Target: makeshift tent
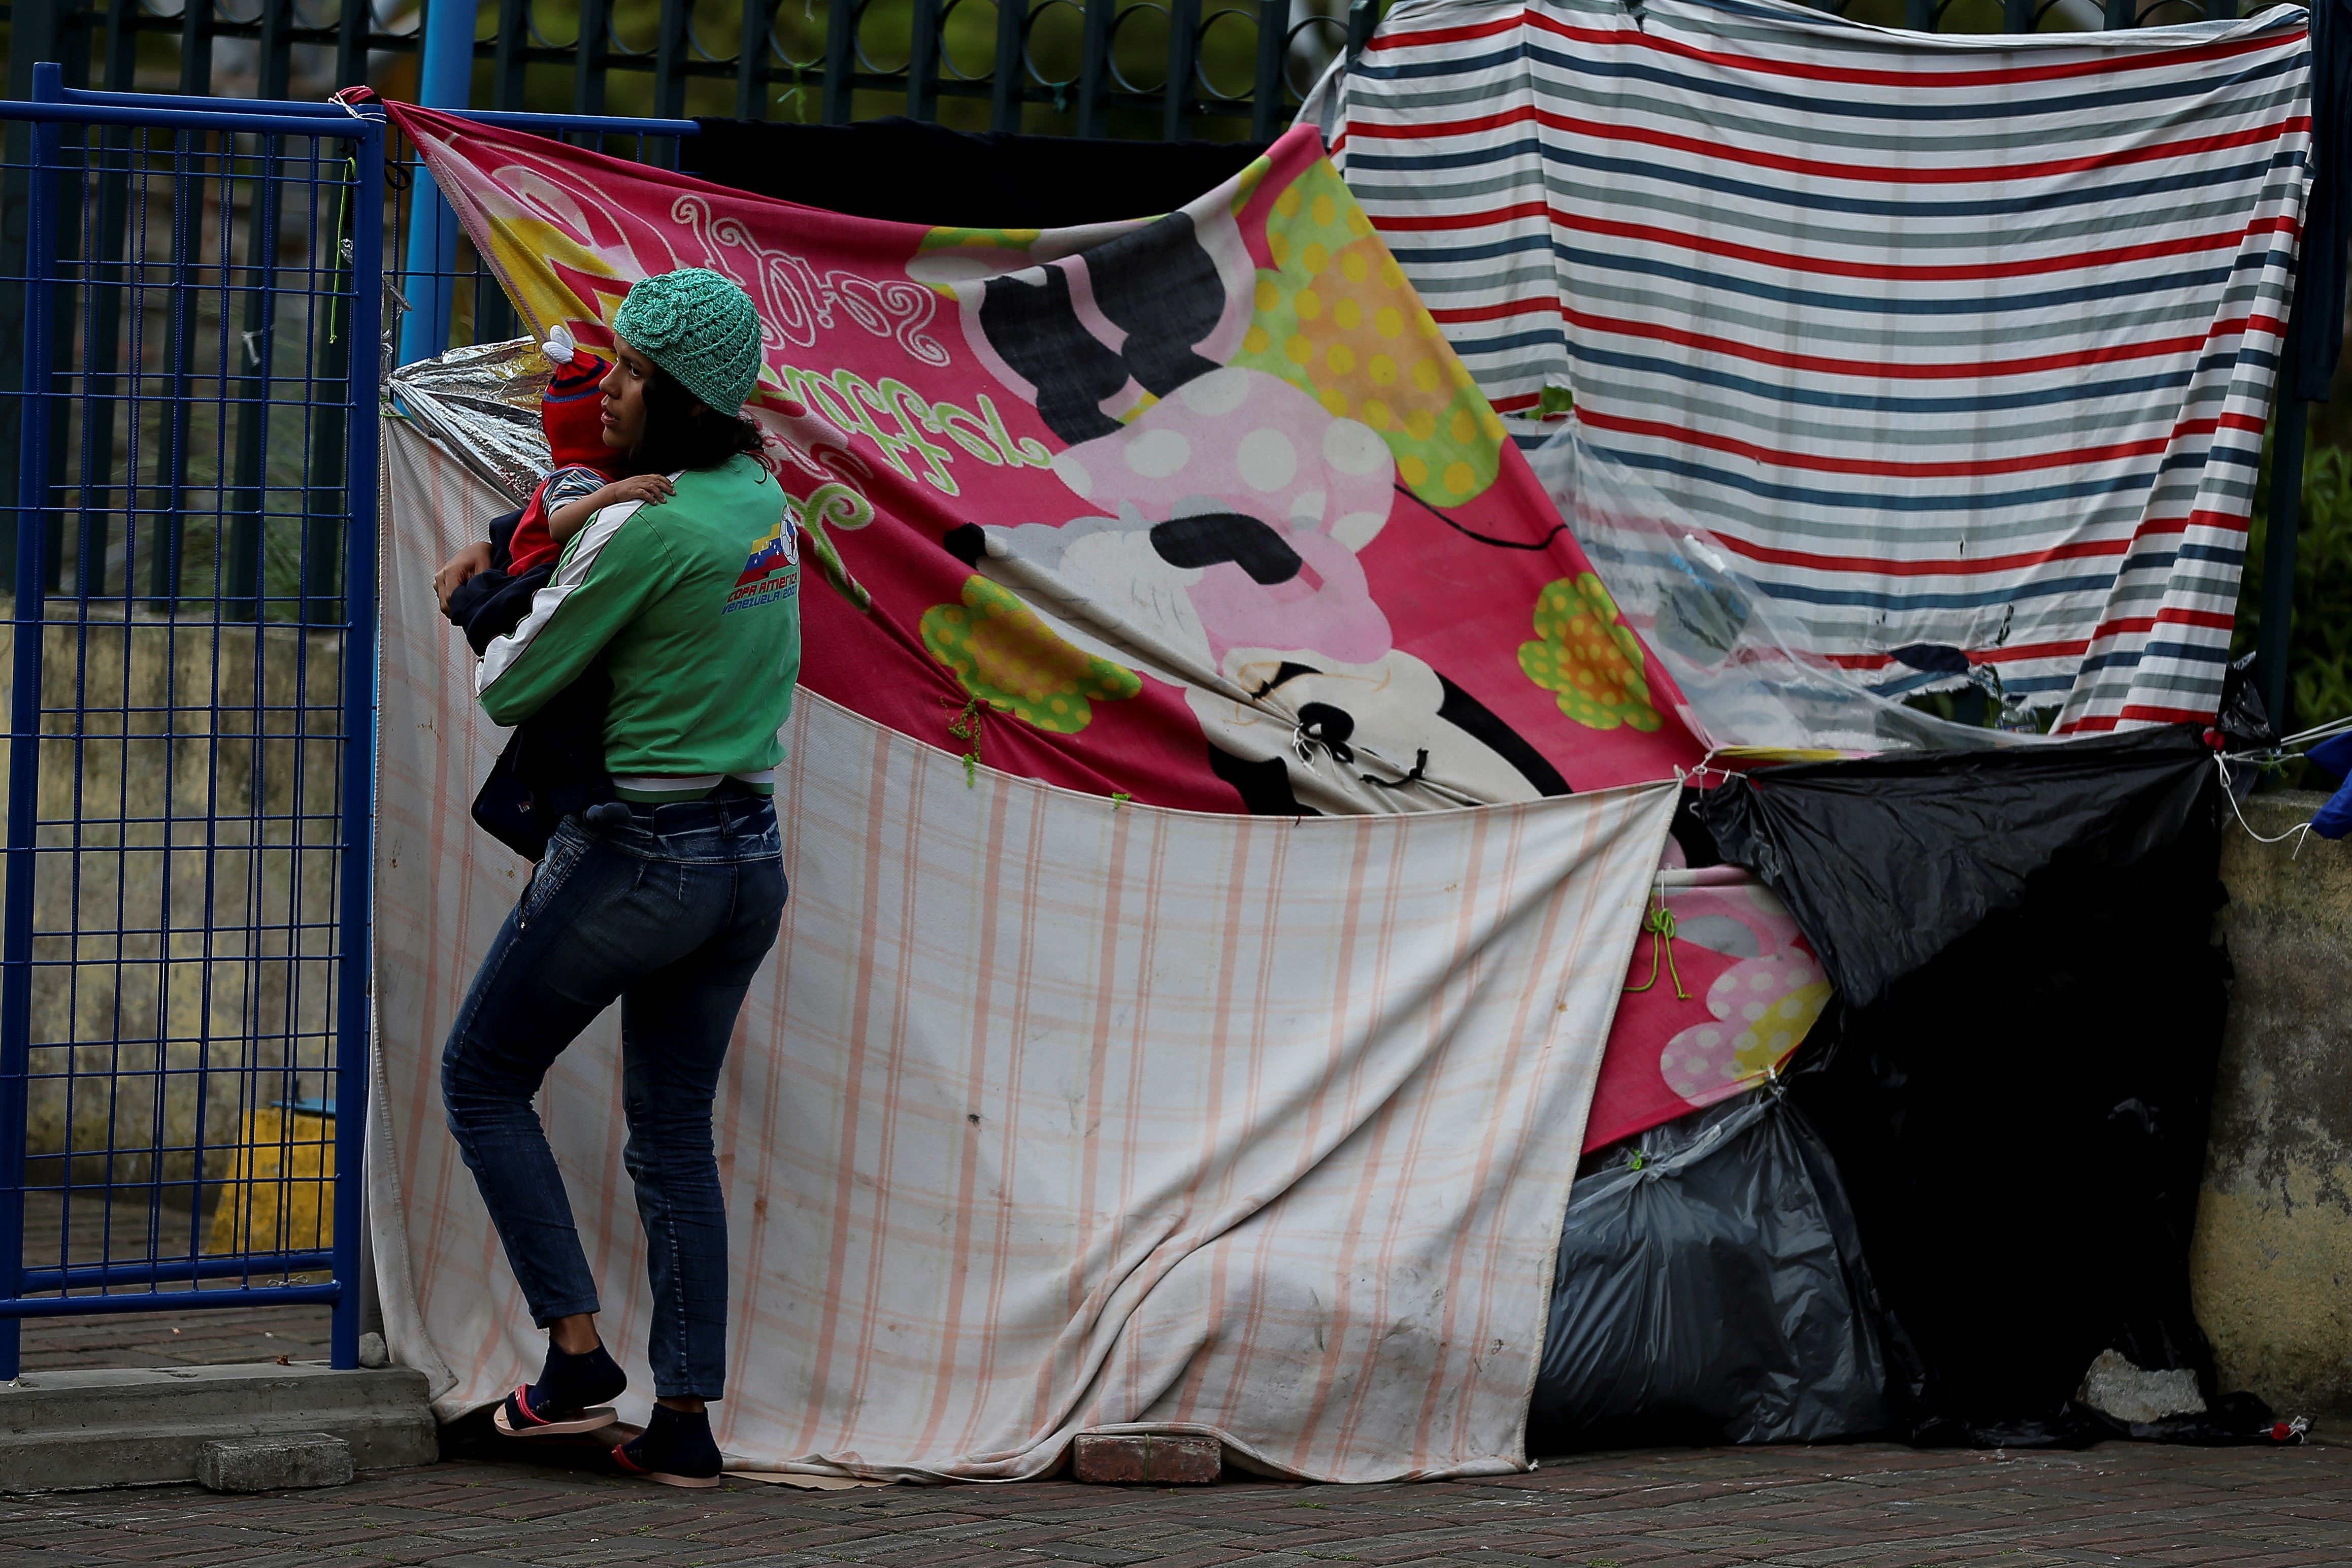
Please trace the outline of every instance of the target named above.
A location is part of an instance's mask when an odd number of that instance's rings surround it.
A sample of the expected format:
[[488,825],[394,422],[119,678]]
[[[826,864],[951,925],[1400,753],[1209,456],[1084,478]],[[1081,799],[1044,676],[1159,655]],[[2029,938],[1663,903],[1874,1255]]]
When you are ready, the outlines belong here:
[[[628,278],[685,261],[721,267],[751,283],[779,327],[757,413],[793,473],[803,542],[838,593],[811,588],[811,687],[924,747],[961,753],[971,789],[1013,789],[991,767],[1090,795],[1114,814],[1158,805],[1363,818],[1598,789],[1674,775],[1717,742],[1747,738],[1732,708],[1693,698],[1640,632],[1680,624],[1651,593],[1629,617],[1605,583],[1638,556],[1588,557],[1559,518],[1347,192],[1298,137],[1163,219],[1040,235],[895,227],[761,201],[444,118],[403,111],[404,120],[534,324],[566,323],[589,340]],[[1720,1358],[1680,1363],[1680,1390],[1717,1383],[1719,1432],[1825,1437],[1869,1414],[1870,1344],[1903,1369],[1901,1412],[1921,1436],[2065,1435],[2081,1425],[2048,1390],[2084,1334],[2011,1325],[2037,1359],[2030,1375],[1955,1406],[1925,1361],[1900,1349],[1910,1305],[1878,1330],[1843,1213],[1818,1178],[1802,1215],[1717,1205],[1679,1234],[1736,1238],[1750,1256],[1657,1243],[1650,1318]],[[1777,1068],[1827,997],[1822,969],[1767,885],[1740,882],[1694,821],[1689,852],[1666,849],[1631,907],[1650,927],[1606,988],[1575,978],[1591,1006],[1631,985],[1589,1103],[1570,1087],[1513,1170],[1534,1168],[1575,1137],[1621,1136],[1738,1091]],[[1412,1453],[1327,1434],[1263,1370],[1280,1360],[1176,1336],[1214,1393],[1205,1420],[1254,1460],[1306,1474],[1467,1473],[1517,1458],[1483,1387],[1454,1427]],[[851,1465],[922,1474],[1036,1474],[1076,1421],[1186,1421],[1134,1376],[1057,1387],[1059,1405],[985,1453],[924,1449],[891,1415]],[[1734,1275],[1775,1285],[1834,1256],[1845,1285],[1805,1333],[1703,1337]],[[1556,1367],[1596,1366],[1612,1333],[1601,1288],[1552,1326]],[[1630,1411],[1621,1385],[1552,1384],[1553,1405],[1596,1431]],[[1885,856],[1879,905],[1971,852],[1926,833],[1916,864]],[[2183,1336],[2106,1323],[2100,1347],[2189,1365]],[[1258,1310],[1329,1259],[1310,1248],[1236,1288]],[[857,745],[896,759],[873,777],[919,780],[940,761],[865,729]],[[784,1456],[838,1462],[860,1416],[846,1415]],[[926,1343],[979,1344],[996,1330],[950,1312],[930,1319]],[[444,433],[490,453],[515,445],[488,418],[454,416]],[[1868,1171],[1895,1190],[1946,1145],[1927,1141]],[[1831,681],[1829,706],[1894,725],[1892,704]],[[2079,1135],[2105,1077],[2073,1061],[2088,1085],[2050,1125]],[[1810,1405],[1764,1396],[1793,1367],[1837,1393]],[[2132,1224],[2157,1200],[2129,1175],[2104,1196]],[[1778,631],[1779,602],[1753,622],[1808,672],[1835,671]],[[451,1365],[453,1409],[507,1372]],[[1515,1228],[1496,1268],[1521,1269],[1550,1249]],[[1381,1367],[1348,1387],[1370,1409],[1397,1394]],[[1609,451],[1618,496],[1658,478]],[[1081,1313],[1067,1331],[1097,1346],[1123,1331]],[[430,371],[404,378],[403,396],[425,418]],[[1496,1274],[1490,1299],[1505,1316],[1529,1301]],[[969,1433],[998,1416],[984,1392],[961,1416]],[[432,1343],[467,1343],[465,1322],[418,1333]],[[1852,1119],[1823,1134],[1871,1154]],[[463,967],[436,915],[436,963]],[[2168,1278],[2161,1249],[2142,1256],[2143,1279]],[[1907,737],[1981,745],[1927,727]],[[2169,1078],[2150,1105],[2185,1104]],[[436,863],[479,852],[439,843]],[[1046,1335],[1044,1312],[1011,1337]]]
[[1440,0],[1392,9],[1360,58],[1328,79],[1307,111],[1324,126],[1339,168],[1480,383],[1502,410],[1538,413],[1548,387],[1571,392],[1584,435],[1720,538],[1801,632],[1801,650],[1895,678],[1988,666],[2072,731],[2210,716],[2221,693],[2252,485],[2286,326],[2288,290],[2309,178],[2311,56],[2304,12],[2281,5],[2248,21],[2068,34],[1926,35],[1864,26],[1787,0],[1549,0],[1538,5]]
[[[873,1071],[875,1139],[906,1137],[919,1215],[981,1201],[930,1170],[939,1106],[900,1107],[885,1066],[987,1085],[982,1066],[921,1068],[922,1051],[1028,1051],[1038,1072],[1085,1081],[1108,1046],[1088,1008],[1165,1044],[1177,1082],[1121,1081],[1133,1110],[1171,1101],[1209,1052],[1265,1093],[1206,1107],[1175,1147],[1104,1154],[1106,1176],[1168,1196],[1138,1219],[1162,1250],[1131,1265],[1066,1239],[1143,1201],[1129,1191],[1045,1176],[1064,1218],[982,1205],[1029,1239],[867,1260],[862,1286],[829,1268],[744,1282],[756,1343],[820,1314],[842,1326],[734,1405],[727,1441],[754,1460],[935,1476],[1037,1474],[1076,1427],[1137,1420],[1213,1429],[1261,1465],[1329,1478],[1472,1472],[1516,1464],[1550,1254],[1606,1033],[1663,855],[1670,786],[1609,829],[1547,838],[1525,824],[1587,820],[1628,782],[1664,779],[1698,752],[1528,473],[1304,138],[1160,224],[1040,236],[954,235],[836,218],[692,185],[569,149],[403,112],[447,191],[541,326],[557,289],[587,341],[633,267],[799,254],[749,273],[779,334],[757,412],[788,465],[809,575],[807,680],[920,745],[815,703],[796,725],[794,906],[781,993],[744,1026],[814,1083],[837,1085],[913,972],[926,984]],[[1737,1091],[1791,1049],[1825,995],[1810,956],[1770,896],[1720,876],[1665,891],[1700,931],[1654,989],[1674,1001],[1649,1051],[1651,1119]],[[444,1155],[423,1071],[383,1142],[408,1213],[404,1346],[439,1364],[445,1411],[488,1399],[522,1372],[527,1343],[471,1201]],[[432,977],[449,1007],[487,929],[468,889],[511,885],[512,867],[444,810],[474,759],[419,754],[436,810],[386,856],[434,888],[386,966]],[[1380,382],[1345,380],[1307,391],[1251,357],[1261,316],[1279,306],[1294,340],[1328,311],[1405,363],[1378,429],[1334,411]],[[479,350],[398,381],[398,399],[492,475],[513,478],[514,384]],[[1092,795],[1093,829],[1035,824],[1019,903],[1003,883],[967,895],[1037,931],[898,903],[886,923],[863,879],[887,847],[896,885],[1011,874],[1014,800],[1070,801],[991,771],[1002,764]],[[1435,854],[1432,888],[1500,924],[1444,926],[1467,946],[1413,958],[1428,914],[1374,896],[1360,839],[1426,820],[1407,840],[1477,846],[1475,863]],[[1136,968],[1118,969],[1050,920],[1097,920],[1103,836],[1137,835]],[[1328,1313],[1352,1280],[1372,1292],[1364,1323],[1411,1324],[1390,1293],[1428,1281],[1429,1347],[1359,1363]],[[1379,952],[1382,981],[1362,987],[1234,921],[1254,876],[1305,938]],[[856,1195],[882,1177],[844,1155],[791,1189],[846,1195],[827,1235],[863,1249],[877,1218]],[[1054,334],[1127,319],[1112,386],[1055,380],[1087,358]],[[498,508],[488,491],[455,504],[422,461],[402,482],[419,516],[462,529]],[[1379,1017],[1388,985],[1444,1010],[1483,998],[1503,1011],[1394,1030]],[[1251,950],[1285,983],[1184,1025]],[[1732,977],[1773,987],[1771,1028],[1724,1021],[1714,998]],[[921,1326],[897,1321],[908,1278],[968,1282]],[[1167,817],[1144,803],[1237,805],[1278,800],[1283,821]],[[980,801],[914,828],[906,795],[944,779]],[[1300,1074],[1351,1042],[1348,1103],[1325,1105]],[[1357,820],[1328,824],[1337,859],[1303,856],[1302,794]],[[1255,1163],[1234,1203],[1186,1229],[1223,1162]],[[833,1388],[811,1371],[853,1351],[900,1380]],[[591,1041],[571,1111],[611,1130]],[[431,1049],[446,1019],[413,1003],[397,1023],[412,1054]],[[867,1116],[854,1084],[808,1107],[809,1127]],[[1291,1333],[1319,1336],[1331,1375],[1301,1385]],[[1538,881],[1581,913],[1562,927],[1510,878]],[[1015,1122],[1024,1082],[956,1114]],[[447,675],[418,737],[458,735]],[[1081,1281],[1038,1295],[1011,1282],[1024,1265]],[[1393,1401],[1436,1387],[1454,1404],[1406,1421]],[[788,1155],[793,1140],[748,1147],[747,1181]],[[767,1110],[737,1131],[776,1129],[780,1089],[752,1081]],[[1022,1123],[1024,1157],[1052,1167],[1052,1139]],[[1521,803],[1510,812],[1422,812],[1484,797]],[[939,1378],[970,1386],[951,1412],[926,1405]],[[619,1235],[604,1250],[617,1297],[629,1260]],[[1407,1039],[1431,1060],[1368,1057]],[[873,967],[898,931],[913,957]],[[819,377],[783,355],[852,363]],[[1479,1344],[1476,1374],[1438,1363]],[[1605,839],[1611,881],[1584,885]],[[827,1255],[788,1228],[791,1257]],[[1244,287],[1214,270],[1255,262]]]
[[[894,729],[1030,779],[1159,805],[1279,814],[1422,810],[1666,779],[1700,759],[1674,688],[1617,612],[1549,499],[1303,131],[1228,182],[1160,221],[1025,235],[856,220],[723,190],[529,136],[395,107],[527,318],[593,342],[630,278],[687,260],[738,272],[757,287],[775,333],[755,413],[771,434],[812,543],[835,558],[866,602],[822,591],[805,596],[805,685]],[[1707,889],[1659,889],[1659,911],[1688,922],[1665,972],[1644,952],[1616,1023],[1591,1137],[1618,1138],[1758,1083],[1795,1049],[1828,996],[1806,943],[1768,892],[1727,873]],[[475,350],[399,379],[404,402],[499,482],[518,486],[533,460],[524,355]],[[887,300],[898,324],[856,312]]]
[[[752,987],[721,1091],[718,1128],[730,1227],[731,1377],[717,1431],[735,1467],[941,1479],[1014,1479],[1050,1470],[1074,1431],[1129,1424],[1215,1434],[1244,1459],[1286,1475],[1361,1480],[1512,1471],[1544,1327],[1547,1280],[1606,1027],[1675,800],[1672,785],[1612,789],[1477,811],[1286,821],[1170,811],[1043,786],[958,759],[803,693],[778,788],[793,892],[779,947]],[[541,1346],[441,1116],[434,1062],[474,969],[527,869],[468,824],[463,805],[503,738],[470,700],[471,662],[438,615],[428,581],[498,495],[404,422],[390,422],[376,936],[378,1047],[369,1153],[378,1268],[394,1354],[427,1372],[444,1417],[488,1403],[533,1372]],[[621,1186],[616,1021],[609,1015],[561,1060],[541,1103],[642,1417],[645,1290],[635,1207]]]

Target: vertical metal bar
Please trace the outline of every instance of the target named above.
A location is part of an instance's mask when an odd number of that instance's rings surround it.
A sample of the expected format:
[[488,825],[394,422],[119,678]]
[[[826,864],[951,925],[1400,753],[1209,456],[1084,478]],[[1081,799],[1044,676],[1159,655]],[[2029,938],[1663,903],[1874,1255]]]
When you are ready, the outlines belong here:
[[685,70],[688,48],[687,0],[660,0],[659,30],[656,58],[655,116],[662,118],[677,118],[683,115],[687,78]]
[[[26,1116],[31,1021],[30,999],[45,596],[52,337],[48,279],[55,269],[55,164],[60,134],[55,123],[30,126],[24,255],[26,284],[20,387],[23,391],[17,481],[12,710],[4,927],[0,927],[0,1283],[8,1301],[21,1294]],[[0,1381],[14,1380],[19,1370],[18,1319],[0,1322]]]
[[186,5],[182,12],[180,90],[184,97],[209,97],[211,85],[214,9],[211,5]]
[[[85,484],[95,474],[111,495],[116,404],[126,397],[136,410],[136,366],[127,380],[115,373],[120,354],[122,298],[131,286],[131,275],[124,262],[132,137],[128,128],[110,128],[101,134],[98,161],[98,212],[94,250],[88,271],[95,298],[86,362],[90,377],[85,414],[85,445],[95,468],[86,466]],[[137,0],[111,0],[107,13],[104,80],[108,91],[129,91],[135,83],[136,32],[133,26]],[[125,467],[121,499],[127,560],[136,512],[135,473]],[[134,588],[126,575],[126,594]],[[104,510],[114,510],[110,498]]]
[[[265,577],[267,486],[265,471],[276,319],[282,141],[267,135],[257,138],[251,194],[246,271],[248,280],[239,343],[247,373],[240,378],[233,508],[228,523],[227,580],[233,591],[223,608],[232,620],[267,620]],[[262,15],[260,93],[267,99],[286,96],[290,67],[290,0],[265,0]]]
[[854,77],[856,37],[864,15],[866,0],[828,0],[826,43],[822,105],[822,122],[829,124],[848,124],[854,110]]
[[[429,173],[420,162],[414,174],[409,197],[404,293],[411,307],[403,320],[399,359],[403,364],[436,356],[448,346],[458,225]],[[426,12],[420,61],[419,102],[427,107],[463,110],[469,105],[477,0],[433,0]]]
[[1258,11],[1255,83],[1251,109],[1252,138],[1262,142],[1278,137],[1288,118],[1286,67],[1289,42],[1290,0],[1261,0]]
[[2106,0],[2105,7],[2105,26],[2109,29],[2128,29],[2137,25],[2137,0]]
[[314,298],[310,319],[315,371],[306,385],[312,483],[306,499],[306,557],[310,584],[301,620],[308,625],[339,625],[344,619],[340,580],[350,499],[341,479],[349,452],[348,415],[337,396],[349,381],[354,325],[351,293],[356,278],[371,279],[370,287],[380,287],[381,257],[360,257],[352,204],[358,200],[356,170],[350,170],[339,199],[325,279],[326,307],[323,320]]
[[337,32],[336,57],[336,77],[338,89],[365,84],[367,76],[368,39],[373,19],[369,0],[342,0]]
[[928,122],[937,118],[939,60],[940,44],[941,13],[940,0],[912,0],[906,101],[908,117]]
[[610,45],[610,0],[581,0],[579,31],[575,50],[572,113],[600,115],[604,110]]
[[[101,411],[111,415],[112,391],[101,370],[99,312],[113,293],[105,277],[100,200],[106,151],[104,128],[82,125],[71,180],[60,179],[59,273],[79,279],[79,306],[69,310],[69,293],[58,289],[57,341],[64,345],[68,377],[69,406],[79,419],[59,420],[51,475],[67,475],[75,498],[76,591],[86,623],[91,597],[104,594],[112,533],[110,476],[111,452],[100,448],[99,438],[103,433],[111,445],[110,418],[101,423]],[[66,427],[79,423],[78,453],[66,439]]]
[[183,131],[173,135],[168,334],[166,347],[168,369],[155,473],[157,537],[151,549],[151,607],[160,612],[171,612],[177,601],[185,537],[186,477],[191,444],[195,320],[194,274],[202,233],[205,180],[197,162],[205,133]]
[[1201,0],[1169,0],[1169,49],[1166,78],[1163,91],[1162,140],[1181,141],[1191,136],[1201,23]]
[[992,91],[992,130],[1018,133],[1024,126],[1024,110],[1028,89],[1027,37],[1028,0],[998,0],[996,41]]
[[84,89],[91,85],[91,18],[84,13],[83,0],[68,0],[63,8],[58,58],[63,68],[65,81]]
[[1937,0],[1905,0],[1905,27],[1915,31],[1932,32],[1936,27]]
[[528,18],[527,0],[499,0],[499,16],[492,74],[492,104],[499,110],[519,110],[524,107],[524,53]]
[[1085,0],[1076,135],[1097,139],[1108,135],[1106,96],[1109,86],[1109,52],[1118,0]]
[[[53,264],[70,248],[68,238],[78,232],[79,178],[70,183],[59,178],[68,154],[62,126],[58,126],[49,143],[55,162],[49,176],[56,207],[52,219],[51,259]],[[59,269],[48,287],[49,308],[54,317],[52,347],[62,341],[69,362],[76,336],[74,289]],[[61,507],[48,510],[49,538],[46,560],[46,589],[54,593],[62,588],[67,520]],[[69,400],[49,422],[49,472],[54,478],[70,470],[69,435],[75,408]],[[37,101],[61,102],[70,64],[53,60],[35,64],[33,98]],[[77,6],[69,2],[61,13],[58,53],[68,62],[76,53],[75,38],[87,38],[75,14]],[[87,162],[86,147],[77,147],[79,163]]]
[[259,622],[268,618],[264,535],[267,509],[266,462],[276,313],[281,138],[264,134],[257,141],[245,272],[248,280],[240,338],[230,346],[242,356],[244,372],[237,382],[237,432],[222,613],[229,620]]
[[[24,121],[11,121],[5,128],[5,170],[0,172],[0,496],[16,492],[20,434],[16,378],[22,367],[22,327],[26,319],[23,287],[26,225],[25,210],[28,199],[31,127]],[[12,0],[6,88],[12,99],[30,99],[35,64],[59,59],[66,9],[71,0]]]
[[1377,28],[1378,14],[1375,0],[1352,0],[1347,15],[1346,51],[1350,61],[1360,56],[1368,47]]
[[[331,1364],[345,1369],[358,1365],[364,1133],[368,1119],[369,920],[372,898],[376,650],[375,577],[377,485],[376,354],[352,355],[348,409],[352,436],[344,486],[350,515],[342,685],[341,831],[336,1030],[334,1246],[337,1293],[331,1332]],[[380,251],[383,159],[378,131],[358,142],[360,182],[355,205],[352,337],[363,344],[376,340],[381,291],[374,272]]]
[[2273,727],[2282,735],[2293,732],[2289,705],[2292,691],[2289,668],[2295,586],[2300,507],[2310,410],[2308,402],[2291,395],[2292,365],[2282,370],[2273,434],[2263,562],[2263,582],[2257,644],[2264,702]]
[[2003,0],[2003,32],[2014,34],[2032,33],[2036,28],[2035,0]]
[[[505,110],[525,108],[525,53],[529,18],[528,0],[500,0],[492,77],[492,106]],[[494,274],[478,258],[473,268],[474,314],[474,342],[500,341],[517,335],[515,314]]]
[[266,0],[262,7],[259,70],[259,96],[271,100],[288,98],[290,79],[290,60],[292,17],[290,0]]
[[773,13],[770,0],[741,0],[742,22],[737,65],[736,117],[747,120],[768,119],[768,85],[772,77],[769,57]]

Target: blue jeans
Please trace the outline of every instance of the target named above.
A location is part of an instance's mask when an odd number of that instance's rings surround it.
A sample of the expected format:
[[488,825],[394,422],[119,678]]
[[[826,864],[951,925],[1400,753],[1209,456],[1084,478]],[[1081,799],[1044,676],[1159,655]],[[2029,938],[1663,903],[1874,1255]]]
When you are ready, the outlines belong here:
[[764,798],[737,796],[657,806],[630,805],[627,823],[592,828],[566,818],[480,968],[442,1056],[446,1113],[537,1323],[600,1309],[562,1181],[531,1100],[557,1056],[617,998],[622,1003],[623,1098],[629,1135],[625,1156],[646,1234],[653,1301],[650,1348],[656,1396],[720,1398],[724,1385],[728,1246],[711,1129],[712,1103],[730,1037],[751,979],[775,942],[786,894],[774,809]]

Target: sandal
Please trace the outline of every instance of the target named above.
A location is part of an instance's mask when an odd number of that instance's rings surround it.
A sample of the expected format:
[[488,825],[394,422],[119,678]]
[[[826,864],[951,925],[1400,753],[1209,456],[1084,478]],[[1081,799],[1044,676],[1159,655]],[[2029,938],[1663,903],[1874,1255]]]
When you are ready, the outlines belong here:
[[717,1487],[722,1479],[723,1458],[711,1436],[706,1413],[686,1413],[656,1405],[646,1430],[635,1437],[614,1446],[611,1456],[622,1474],[670,1486],[698,1489]]

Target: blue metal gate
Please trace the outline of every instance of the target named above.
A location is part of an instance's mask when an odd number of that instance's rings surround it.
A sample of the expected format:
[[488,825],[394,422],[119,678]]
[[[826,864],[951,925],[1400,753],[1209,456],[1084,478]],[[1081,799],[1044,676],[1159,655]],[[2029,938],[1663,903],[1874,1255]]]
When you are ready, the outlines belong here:
[[332,1361],[355,1365],[360,1298],[375,643],[376,412],[383,300],[383,125],[329,105],[262,105],[66,91],[49,65],[37,69],[34,102],[0,103],[9,204],[26,214],[22,245],[0,265],[0,331],[23,324],[0,393],[0,446],[14,459],[16,553],[10,628],[5,906],[0,906],[0,1379],[16,1375],[20,1322],[29,1317],[304,1301],[333,1303]]

